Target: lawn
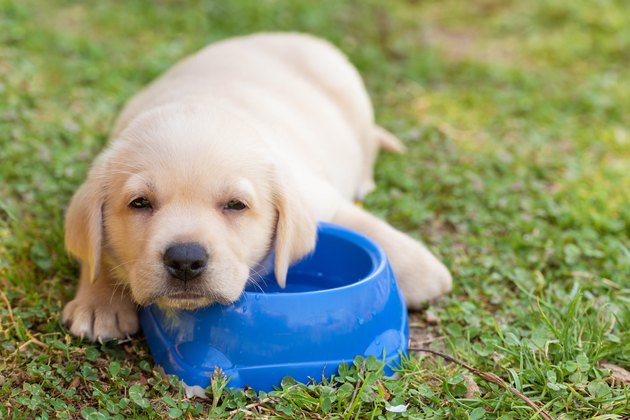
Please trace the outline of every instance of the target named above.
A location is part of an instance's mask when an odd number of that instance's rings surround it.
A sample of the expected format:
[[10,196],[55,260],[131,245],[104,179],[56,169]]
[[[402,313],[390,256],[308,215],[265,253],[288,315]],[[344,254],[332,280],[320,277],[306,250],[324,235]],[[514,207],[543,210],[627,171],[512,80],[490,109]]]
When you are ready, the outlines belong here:
[[[630,3],[625,1],[504,0],[288,1],[264,0],[206,1],[140,1],[0,0],[0,418],[190,418],[199,416],[243,418],[503,418],[630,418],[630,112]],[[304,30],[327,38],[344,50],[364,75],[380,122],[403,139],[410,149],[406,155],[382,155],[377,166],[378,191],[369,196],[364,206],[421,239],[449,265],[454,277],[454,292],[411,316],[414,348],[428,348],[451,356],[471,368],[431,353],[414,351],[402,364],[397,379],[383,378],[378,361],[357,359],[327,383],[298,384],[287,378],[280,389],[267,394],[228,389],[219,374],[204,399],[187,398],[176,380],[157,373],[143,338],[91,345],[68,335],[60,324],[60,311],[76,289],[77,267],[63,248],[63,214],[72,193],[82,181],[92,159],[104,145],[114,117],[126,99],[178,59],[216,39],[262,30]],[[401,414],[390,410],[398,406],[407,407]]]

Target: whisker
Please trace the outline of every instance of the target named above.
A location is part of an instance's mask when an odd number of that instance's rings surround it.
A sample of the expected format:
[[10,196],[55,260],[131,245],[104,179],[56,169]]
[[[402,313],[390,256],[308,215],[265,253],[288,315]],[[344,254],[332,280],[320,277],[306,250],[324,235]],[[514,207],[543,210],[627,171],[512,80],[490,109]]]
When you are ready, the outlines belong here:
[[250,285],[251,284],[261,292],[264,293],[265,291],[263,287],[260,283],[262,282],[266,287],[266,280],[255,268],[251,268],[250,270],[250,274],[247,281]]
[[127,261],[126,261],[119,264],[110,268],[110,272],[112,272],[121,267],[126,265],[138,262],[141,259],[135,259]]

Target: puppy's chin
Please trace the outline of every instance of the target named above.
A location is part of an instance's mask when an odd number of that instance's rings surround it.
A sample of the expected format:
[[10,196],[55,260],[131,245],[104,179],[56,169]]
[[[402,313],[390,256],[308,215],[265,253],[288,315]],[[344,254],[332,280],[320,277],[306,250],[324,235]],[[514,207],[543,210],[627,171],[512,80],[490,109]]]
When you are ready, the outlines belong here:
[[209,297],[196,297],[186,298],[188,297],[176,298],[164,296],[156,299],[155,303],[162,308],[167,308],[181,310],[191,310],[196,309],[213,304],[217,301]]
[[175,295],[176,296],[160,296],[155,299],[155,303],[160,307],[181,310],[191,310],[200,308],[217,303],[222,304],[229,304],[235,301],[222,296],[194,296],[183,295],[179,296]]

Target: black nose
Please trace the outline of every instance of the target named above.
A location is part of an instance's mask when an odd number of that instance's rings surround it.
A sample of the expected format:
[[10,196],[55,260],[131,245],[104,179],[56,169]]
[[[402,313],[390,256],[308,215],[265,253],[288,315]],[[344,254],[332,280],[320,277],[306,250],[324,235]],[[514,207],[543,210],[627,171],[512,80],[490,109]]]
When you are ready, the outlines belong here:
[[179,243],[168,247],[163,256],[163,262],[168,272],[174,277],[185,282],[189,281],[199,276],[206,268],[208,261],[208,254],[202,245],[195,243]]

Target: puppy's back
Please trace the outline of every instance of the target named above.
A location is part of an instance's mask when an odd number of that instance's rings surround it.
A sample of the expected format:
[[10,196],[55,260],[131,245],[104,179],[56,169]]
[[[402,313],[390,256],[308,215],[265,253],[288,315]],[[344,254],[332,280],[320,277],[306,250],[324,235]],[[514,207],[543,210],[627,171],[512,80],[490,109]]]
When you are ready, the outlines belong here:
[[112,135],[118,134],[134,117],[151,108],[180,100],[187,97],[203,97],[219,102],[248,97],[247,89],[252,87],[263,88],[272,94],[297,101],[300,96],[309,96],[304,90],[304,85],[316,89],[328,99],[345,117],[354,130],[361,136],[372,137],[367,133],[373,125],[373,114],[371,104],[359,74],[342,53],[329,43],[313,36],[295,33],[264,33],[229,39],[215,43],[184,59],[174,66],[128,102],[117,120]]
[[331,183],[347,198],[357,197],[357,189],[364,179],[371,179],[370,170],[378,148],[373,129],[374,125],[372,106],[359,74],[342,53],[329,43],[313,36],[294,33],[262,33],[217,42],[184,59],[134,97],[126,106],[116,122],[112,135],[113,140],[140,114],[162,106],[195,102],[212,104],[212,109],[222,108],[237,114],[256,128],[288,162]]

